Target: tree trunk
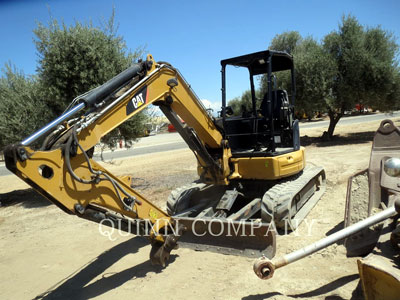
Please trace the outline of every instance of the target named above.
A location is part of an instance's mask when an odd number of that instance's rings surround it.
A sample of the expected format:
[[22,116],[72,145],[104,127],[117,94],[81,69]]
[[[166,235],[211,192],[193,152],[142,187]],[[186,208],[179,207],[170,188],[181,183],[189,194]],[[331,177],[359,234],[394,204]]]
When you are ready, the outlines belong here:
[[328,113],[330,120],[329,126],[327,132],[324,132],[323,137],[324,137],[329,140],[331,140],[333,136],[334,131],[336,126],[343,114],[342,112],[339,113],[334,111],[331,109],[329,109]]

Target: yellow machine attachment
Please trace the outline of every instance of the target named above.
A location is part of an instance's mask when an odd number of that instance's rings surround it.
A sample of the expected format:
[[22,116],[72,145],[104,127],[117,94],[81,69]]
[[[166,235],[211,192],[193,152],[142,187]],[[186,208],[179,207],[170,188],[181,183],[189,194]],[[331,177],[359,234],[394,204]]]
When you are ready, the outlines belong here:
[[399,259],[400,249],[400,128],[395,126],[391,120],[383,120],[374,137],[369,168],[349,178],[346,201],[345,222],[345,228],[334,233],[312,244],[281,257],[276,257],[271,260],[265,257],[260,258],[254,262],[253,268],[256,275],[262,279],[269,279],[273,277],[275,270],[308,256],[320,250],[344,239],[348,256],[364,256],[357,261],[361,284],[366,300],[396,300],[400,298],[400,263]]
[[[291,107],[276,95],[266,98],[269,113],[265,107],[263,115],[253,115],[252,124],[257,124],[257,131],[252,133],[256,138],[243,142],[237,129],[249,121],[225,116],[218,120],[209,115],[197,97],[178,70],[166,63],[156,63],[149,54],[147,60],[134,65],[101,86],[75,99],[64,114],[20,143],[8,146],[4,151],[6,167],[63,210],[68,213],[97,222],[148,237],[153,246],[150,256],[153,262],[164,265],[171,251],[178,243],[199,249],[252,256],[263,254],[273,258],[275,251],[275,236],[268,223],[274,221],[280,226],[285,222],[292,222],[299,215],[302,220],[324,191],[325,175],[322,168],[304,168],[304,149],[299,146],[298,124],[293,121]],[[197,158],[200,181],[187,189],[172,193],[168,201],[168,215],[130,187],[130,180],[115,176],[92,159],[93,149],[102,137],[150,104],[158,106],[176,128]],[[254,54],[265,56],[266,61],[275,55],[267,51]],[[274,102],[279,102],[274,116],[271,107]],[[286,62],[291,62],[291,57],[278,54],[278,58],[284,57]],[[248,149],[257,146],[256,152]],[[186,124],[182,125],[180,118],[185,120]],[[258,222],[248,222],[253,218]],[[279,108],[285,112],[280,115]],[[268,135],[274,137],[272,142]]]
[[[372,147],[369,168],[356,174],[349,179],[347,193],[345,219],[345,226],[350,226],[354,223],[369,216],[373,217],[378,213],[388,207],[396,206],[398,215],[383,222],[378,225],[367,227],[346,239],[345,244],[348,256],[362,256],[358,261],[358,267],[365,300],[377,300],[381,299],[390,300],[399,299],[400,291],[400,263],[399,259],[400,251],[400,135],[400,129],[390,120],[383,120],[375,134]],[[362,188],[368,186],[368,189]]]

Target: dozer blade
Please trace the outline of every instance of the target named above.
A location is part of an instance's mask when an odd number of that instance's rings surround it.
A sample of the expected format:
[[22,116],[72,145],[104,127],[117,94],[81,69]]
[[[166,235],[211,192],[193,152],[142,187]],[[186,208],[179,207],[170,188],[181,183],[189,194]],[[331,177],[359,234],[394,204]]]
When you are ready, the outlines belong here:
[[253,258],[262,255],[271,258],[275,256],[276,246],[275,227],[265,223],[257,222],[236,221],[224,219],[206,218],[202,219],[198,218],[175,218],[176,222],[185,227],[184,232],[178,241],[178,245],[187,248],[203,251],[209,251],[223,254],[244,256]]
[[264,194],[262,201],[262,218],[264,222],[275,222],[277,228],[295,230],[308,214],[320,199],[326,190],[325,170],[321,167],[306,167],[301,173],[283,181],[275,185]]

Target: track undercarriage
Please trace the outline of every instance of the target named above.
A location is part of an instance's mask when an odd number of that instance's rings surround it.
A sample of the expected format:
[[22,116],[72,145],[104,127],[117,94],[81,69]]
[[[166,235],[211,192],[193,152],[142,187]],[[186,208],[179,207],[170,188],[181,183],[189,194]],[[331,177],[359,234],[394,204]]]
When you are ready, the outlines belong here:
[[322,196],[326,188],[325,173],[322,167],[306,167],[302,172],[293,176],[274,181],[250,180],[232,181],[228,186],[216,185],[209,185],[202,183],[195,183],[178,188],[170,194],[167,204],[167,212],[176,219],[182,218],[199,219],[216,219],[236,221],[245,221],[254,220],[271,225],[273,223],[274,228],[280,230],[295,230]]

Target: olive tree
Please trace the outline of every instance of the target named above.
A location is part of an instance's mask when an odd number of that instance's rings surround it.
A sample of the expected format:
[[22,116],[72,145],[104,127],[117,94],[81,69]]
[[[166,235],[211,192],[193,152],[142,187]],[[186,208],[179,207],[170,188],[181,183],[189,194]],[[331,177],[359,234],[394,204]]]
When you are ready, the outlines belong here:
[[379,27],[369,28],[365,28],[352,16],[344,16],[338,30],[332,32],[325,37],[323,43],[324,48],[336,65],[336,72],[333,77],[332,92],[332,96],[327,103],[327,110],[330,120],[329,127],[327,133],[328,138],[332,137],[336,125],[346,110],[353,109],[356,104],[366,105],[376,109],[385,110],[389,110],[397,108],[399,104],[399,95],[394,92],[399,90],[399,72],[396,59],[398,48],[393,35]]
[[[381,110],[393,110],[399,108],[400,98],[400,75],[397,59],[398,47],[392,34],[379,26],[366,28],[360,24],[354,16],[344,16],[337,30],[331,32],[324,37],[321,44],[310,37],[304,38],[294,31],[276,35],[271,42],[270,49],[275,50],[285,51],[293,55],[296,75],[296,111],[312,115],[316,112],[327,112],[330,119],[328,130],[324,134],[327,139],[332,138],[336,126],[346,110],[351,110],[358,104]],[[277,79],[280,88],[290,89],[291,80],[287,73]],[[261,89],[266,89],[266,80],[265,75],[261,82]]]
[[6,64],[3,70],[3,75],[0,79],[0,150],[5,146],[9,144],[19,142],[32,133],[39,127],[50,121],[51,114],[47,107],[46,103],[42,101],[40,84],[36,77],[23,75],[25,74],[10,65],[12,64]]
[[[91,23],[82,23],[77,21],[71,26],[53,19],[46,25],[39,23],[34,31],[35,35],[35,43],[39,59],[37,71],[41,84],[44,99],[52,112],[56,115],[61,114],[70,102],[76,97],[102,84],[124,70],[131,65],[133,61],[141,57],[144,50],[140,48],[133,52],[129,51],[123,38],[116,33],[116,28],[114,24],[114,12],[109,21],[101,26],[95,26]],[[115,145],[115,141],[121,139],[128,141],[133,140],[144,132],[144,124],[146,117],[144,113],[140,113],[114,131],[110,132],[108,136],[103,138],[103,142],[107,143],[111,147]]]

